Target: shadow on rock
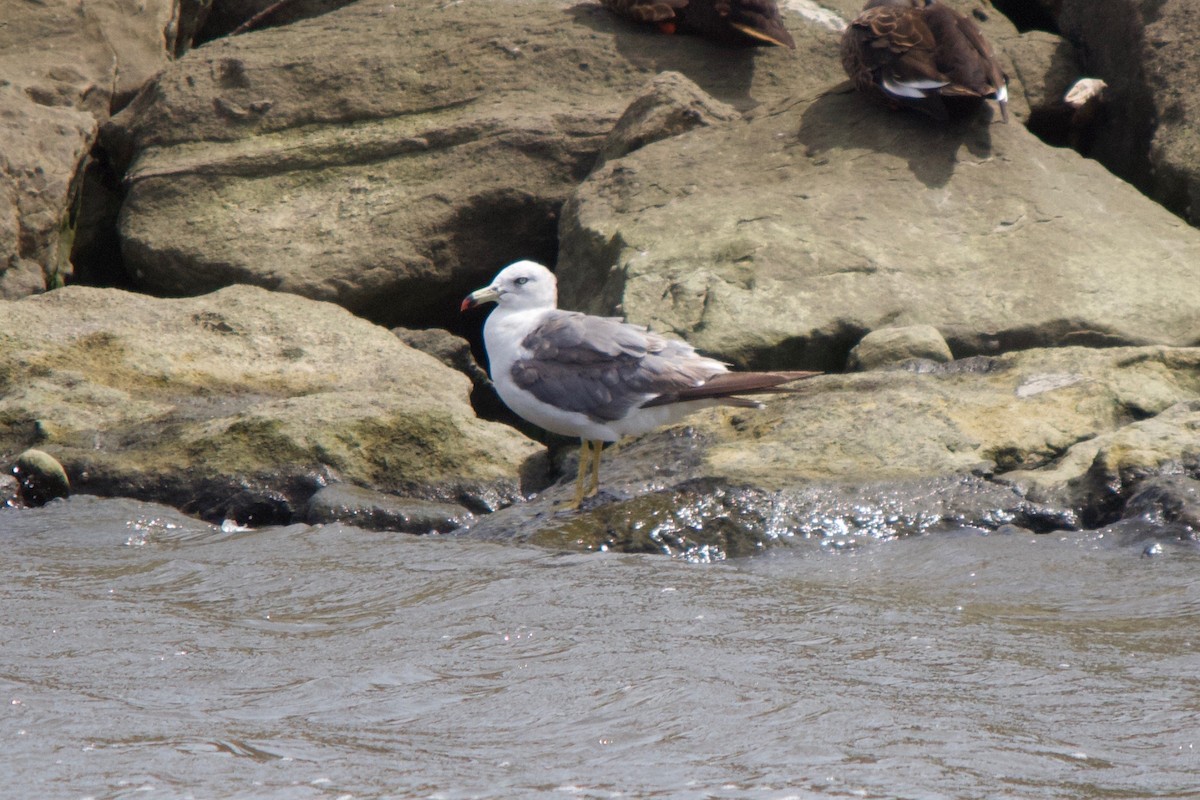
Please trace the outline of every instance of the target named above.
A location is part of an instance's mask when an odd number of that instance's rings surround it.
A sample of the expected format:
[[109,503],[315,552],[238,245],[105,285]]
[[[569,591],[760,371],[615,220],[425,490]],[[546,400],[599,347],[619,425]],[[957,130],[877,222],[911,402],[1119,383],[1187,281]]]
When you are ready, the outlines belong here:
[[928,188],[941,188],[949,182],[959,161],[959,152],[964,147],[972,155],[981,160],[992,156],[991,127],[994,111],[985,103],[971,115],[942,123],[915,112],[890,110],[860,94],[847,82],[825,93],[812,102],[804,112],[797,138],[806,148],[806,153],[811,159],[831,150],[866,150],[893,155],[906,161],[913,175]]

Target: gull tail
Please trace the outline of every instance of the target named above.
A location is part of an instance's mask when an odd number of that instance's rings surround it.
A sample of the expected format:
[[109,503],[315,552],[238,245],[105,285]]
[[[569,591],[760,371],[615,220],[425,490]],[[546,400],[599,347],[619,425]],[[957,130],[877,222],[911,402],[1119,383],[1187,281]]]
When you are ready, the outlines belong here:
[[782,372],[727,372],[718,374],[699,386],[683,388],[678,391],[659,395],[642,404],[642,409],[698,400],[710,400],[720,404],[744,407],[762,407],[758,401],[747,399],[741,395],[751,395],[794,392],[799,389],[785,385],[793,382],[817,376],[821,372],[792,371]]

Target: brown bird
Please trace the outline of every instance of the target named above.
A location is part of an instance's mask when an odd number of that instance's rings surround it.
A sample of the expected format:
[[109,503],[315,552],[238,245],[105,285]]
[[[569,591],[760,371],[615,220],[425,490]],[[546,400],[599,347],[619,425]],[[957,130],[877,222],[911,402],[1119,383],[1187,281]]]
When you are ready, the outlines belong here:
[[689,32],[727,43],[744,44],[771,44],[795,49],[794,40],[784,25],[775,0],[601,0],[602,4],[613,12],[639,22],[656,24],[664,33]]
[[992,98],[998,102],[1004,123],[1008,121],[1007,102],[1007,78],[997,62],[991,46],[972,20],[935,0],[870,0],[844,32],[841,45],[842,66],[860,91],[883,97],[893,104],[914,108],[940,120],[949,119],[946,100]]

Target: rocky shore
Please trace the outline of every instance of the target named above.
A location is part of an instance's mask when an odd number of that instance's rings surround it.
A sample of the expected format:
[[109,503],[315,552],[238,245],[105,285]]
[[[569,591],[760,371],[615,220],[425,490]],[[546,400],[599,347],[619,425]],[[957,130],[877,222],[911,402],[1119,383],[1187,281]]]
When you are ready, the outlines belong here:
[[[0,463],[61,464],[73,492],[154,500],[209,520],[256,524],[340,521],[411,533],[444,532],[549,545],[725,556],[745,554],[798,537],[894,536],[967,526],[1057,531],[1154,521],[1166,536],[1197,538],[1200,525],[1200,105],[1194,90],[1199,27],[1185,0],[1058,0],[1011,22],[989,3],[945,0],[979,21],[1010,75],[1010,125],[989,109],[947,125],[873,104],[846,83],[837,57],[840,31],[862,0],[780,3],[797,47],[741,49],[618,20],[592,0],[485,2],[292,2],[234,34],[271,2],[50,2],[5,16],[0,39]],[[575,513],[555,508],[572,493],[573,443],[529,428],[502,408],[478,365],[481,313],[458,315],[460,297],[521,257],[554,265],[564,308],[628,317],[742,368],[827,371],[761,411],[713,410],[605,453],[603,492]],[[1103,103],[1084,118],[1064,107],[1062,95],[1081,76],[1105,80]]]

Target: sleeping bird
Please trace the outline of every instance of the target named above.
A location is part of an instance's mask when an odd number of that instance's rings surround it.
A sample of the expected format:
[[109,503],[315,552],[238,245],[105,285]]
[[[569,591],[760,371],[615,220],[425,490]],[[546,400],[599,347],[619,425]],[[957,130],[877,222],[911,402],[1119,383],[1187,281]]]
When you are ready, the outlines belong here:
[[1008,121],[1007,100],[1007,78],[997,62],[991,46],[972,20],[936,0],[871,0],[845,30],[841,44],[842,65],[860,91],[882,97],[895,105],[913,108],[943,121],[950,117],[946,101],[992,98],[998,102],[1004,123]]
[[688,32],[724,42],[738,44],[769,44],[795,49],[794,40],[785,27],[774,0],[601,0],[603,5],[618,14],[638,22],[655,23],[664,33]]

